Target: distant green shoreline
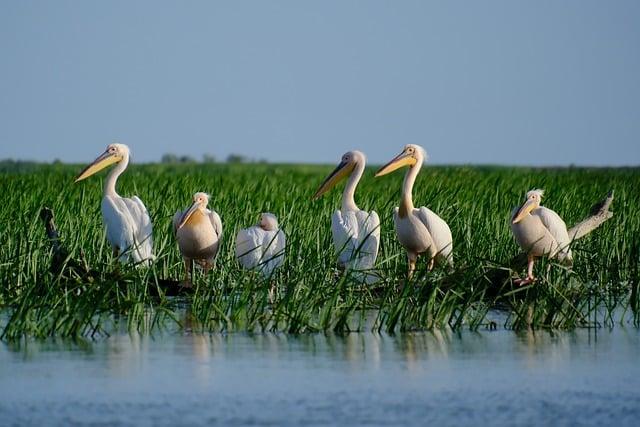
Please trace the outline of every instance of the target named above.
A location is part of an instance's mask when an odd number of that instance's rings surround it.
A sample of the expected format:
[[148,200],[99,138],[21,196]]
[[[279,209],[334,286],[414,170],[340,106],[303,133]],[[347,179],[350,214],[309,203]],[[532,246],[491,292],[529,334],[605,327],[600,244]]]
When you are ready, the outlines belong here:
[[[640,165],[634,166],[583,166],[569,165],[547,166],[514,165],[492,164],[427,164],[427,168],[448,169],[466,168],[481,169],[508,169],[533,170],[640,170]],[[334,167],[335,165],[328,163],[275,163],[260,161],[262,162],[209,162],[166,163],[160,162],[133,163],[128,167],[135,168],[156,167],[160,166],[167,167],[210,167],[247,166],[292,167],[321,168]],[[0,173],[23,172],[36,171],[42,168],[58,168],[62,169],[73,168],[81,169],[84,163],[50,162],[52,163],[6,159],[0,161]],[[370,164],[367,168],[372,169],[382,165]]]

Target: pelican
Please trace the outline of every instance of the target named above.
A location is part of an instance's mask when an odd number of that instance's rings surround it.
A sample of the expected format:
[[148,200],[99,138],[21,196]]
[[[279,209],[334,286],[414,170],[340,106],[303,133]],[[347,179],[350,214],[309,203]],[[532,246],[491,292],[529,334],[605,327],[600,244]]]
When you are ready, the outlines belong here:
[[82,170],[76,178],[75,182],[83,180],[110,165],[116,163],[115,167],[110,172],[104,184],[104,193],[101,205],[101,210],[106,230],[106,236],[113,249],[114,255],[124,262],[131,260],[137,265],[146,264],[153,260],[153,250],[152,223],[148,212],[142,201],[136,196],[129,198],[124,198],[117,194],[115,186],[118,178],[127,167],[129,161],[130,151],[127,145],[117,143],[108,145],[105,151],[90,164]]
[[206,193],[198,192],[193,195],[192,205],[187,209],[183,211],[178,210],[173,217],[173,225],[177,242],[185,264],[185,281],[183,285],[187,287],[191,285],[191,262],[195,260],[206,272],[213,267],[213,262],[218,252],[223,233],[220,216],[214,211],[207,208],[209,197]]
[[366,163],[366,157],[362,152],[354,150],[343,154],[341,161],[335,169],[324,181],[313,196],[315,200],[328,191],[344,178],[349,177],[343,192],[342,198],[341,209],[335,211],[332,217],[332,231],[334,246],[338,256],[338,264],[340,268],[364,272],[363,278],[366,283],[374,283],[379,277],[369,271],[374,267],[379,248],[380,236],[380,223],[378,215],[375,211],[369,212],[359,209],[354,200],[355,190],[363,174]]
[[410,144],[405,146],[402,152],[376,172],[375,177],[383,176],[404,166],[408,166],[403,185],[400,206],[394,209],[394,220],[396,233],[399,241],[406,249],[408,258],[408,273],[409,279],[413,274],[418,255],[424,253],[429,257],[428,270],[432,269],[435,261],[439,263],[447,263],[453,268],[453,256],[452,235],[449,227],[445,221],[426,207],[414,208],[412,197],[412,191],[415,180],[427,156],[426,152],[421,146]]
[[570,245],[570,240],[565,222],[560,217],[556,212],[540,205],[544,191],[538,188],[527,192],[525,201],[521,206],[514,209],[511,216],[511,229],[519,246],[527,253],[528,261],[527,278],[517,282],[521,284],[527,284],[534,281],[533,266],[536,257],[546,256],[550,258],[554,258],[566,265],[571,265],[573,261]]
[[264,276],[269,277],[277,267],[281,265],[284,260],[284,254],[286,243],[286,238],[284,232],[279,228],[277,217],[271,213],[262,213],[258,224],[239,231],[236,240],[236,256],[241,265],[248,270],[258,269]]

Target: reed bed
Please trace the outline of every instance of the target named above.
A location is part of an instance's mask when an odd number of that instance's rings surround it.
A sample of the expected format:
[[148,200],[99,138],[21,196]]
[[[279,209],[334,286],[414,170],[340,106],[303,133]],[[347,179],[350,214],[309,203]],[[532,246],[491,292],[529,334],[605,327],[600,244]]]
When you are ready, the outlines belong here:
[[[567,168],[425,167],[414,188],[415,204],[428,206],[449,223],[454,237],[455,270],[426,271],[426,260],[420,260],[413,280],[406,281],[406,257],[393,232],[392,208],[398,204],[402,173],[374,179],[372,169],[367,170],[355,196],[360,208],[377,210],[381,219],[381,246],[377,264],[382,280],[373,287],[362,286],[337,270],[330,232],[330,216],[340,203],[341,191],[336,189],[315,202],[310,197],[332,166],[250,164],[222,165],[132,165],[119,181],[118,190],[122,196],[137,195],[144,201],[153,219],[156,261],[150,269],[118,265],[105,238],[99,207],[103,181],[97,177],[75,185],[72,180],[79,167],[61,165],[41,166],[25,171],[1,173],[0,240],[0,329],[1,338],[106,336],[118,325],[150,333],[172,324],[193,331],[273,331],[293,333],[381,330],[391,333],[436,328],[539,328],[566,329],[640,323],[639,270],[640,257],[640,170],[632,168],[608,169]],[[590,206],[615,188],[614,217],[588,236],[574,243],[575,266],[570,270],[548,261],[536,262],[537,281],[533,286],[516,287],[508,279],[498,283],[490,279],[491,272],[508,268],[508,261],[519,252],[508,225],[511,209],[522,201],[526,191],[535,187],[547,190],[543,203],[560,214],[569,227],[587,216]],[[196,190],[210,193],[210,206],[222,216],[225,237],[214,270],[207,275],[196,273],[193,292],[179,297],[168,297],[151,289],[160,278],[182,279],[184,267],[172,233],[171,219],[176,210],[187,206]],[[260,212],[275,212],[288,239],[285,264],[268,280],[255,273],[241,270],[234,257],[233,245],[238,229],[256,223]],[[41,206],[52,207],[69,259],[82,260],[94,270],[93,278],[51,272],[51,249],[38,214]],[[496,309],[504,312],[500,326],[491,318]],[[275,300],[270,301],[269,288],[276,287]]]

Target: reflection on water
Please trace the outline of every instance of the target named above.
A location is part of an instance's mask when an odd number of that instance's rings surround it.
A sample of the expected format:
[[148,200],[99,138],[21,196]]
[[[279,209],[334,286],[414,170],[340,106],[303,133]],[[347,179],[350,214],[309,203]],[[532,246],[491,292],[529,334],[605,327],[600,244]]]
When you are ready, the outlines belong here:
[[169,334],[158,336],[116,335],[102,341],[77,343],[54,341],[24,343],[20,346],[0,344],[0,420],[9,420],[18,425],[96,423],[104,425],[249,424],[425,424],[512,424],[571,423],[634,425],[640,414],[640,385],[638,363],[640,333],[635,329],[618,328],[597,334],[585,330],[565,333],[495,331],[482,333],[439,331],[391,335],[364,333],[342,335],[230,334]]

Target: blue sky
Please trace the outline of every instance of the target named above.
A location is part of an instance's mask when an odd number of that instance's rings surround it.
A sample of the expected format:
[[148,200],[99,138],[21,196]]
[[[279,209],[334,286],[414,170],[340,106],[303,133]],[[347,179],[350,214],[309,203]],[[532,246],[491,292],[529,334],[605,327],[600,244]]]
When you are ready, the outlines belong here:
[[85,162],[92,159],[111,141],[130,145],[135,162],[157,161],[163,153],[187,154],[199,158],[207,152],[223,160],[230,152],[280,162],[336,162],[344,151],[355,147],[365,152],[373,164],[387,161],[407,143],[423,144],[434,163],[488,163],[542,165],[640,165],[640,1],[440,1],[169,1],[77,1],[6,1],[0,3],[0,158]]

